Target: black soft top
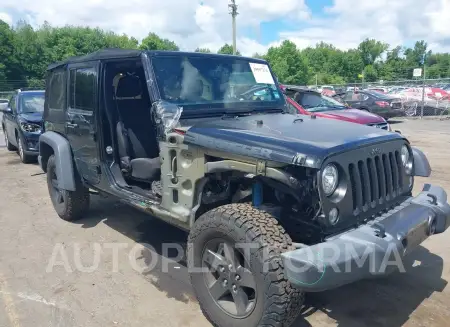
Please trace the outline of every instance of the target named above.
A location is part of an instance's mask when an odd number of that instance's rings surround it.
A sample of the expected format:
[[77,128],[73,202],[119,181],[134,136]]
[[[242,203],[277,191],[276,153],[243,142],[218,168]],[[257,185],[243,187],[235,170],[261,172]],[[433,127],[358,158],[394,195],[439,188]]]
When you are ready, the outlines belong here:
[[[47,70],[52,70],[59,67],[64,66],[71,63],[77,63],[100,60],[128,58],[135,58],[140,57],[142,53],[146,52],[149,56],[156,56],[159,54],[171,54],[182,55],[187,53],[194,54],[193,52],[173,51],[167,51],[157,50],[153,51],[141,50],[126,49],[116,48],[106,48],[108,49],[103,49],[81,56],[77,56],[71,57],[62,61],[57,62],[53,63],[48,66]],[[203,53],[199,52],[195,52],[195,55],[202,56],[233,56],[231,55],[217,54]],[[261,59],[250,58],[252,62],[266,63],[266,61]]]
[[56,62],[49,65],[47,69],[52,70],[58,67],[66,65],[72,63],[78,63],[92,61],[110,59],[131,58],[138,57],[142,54],[143,50],[137,50],[114,48],[110,48],[106,49],[102,49],[82,56],[77,56],[71,57],[62,61]]

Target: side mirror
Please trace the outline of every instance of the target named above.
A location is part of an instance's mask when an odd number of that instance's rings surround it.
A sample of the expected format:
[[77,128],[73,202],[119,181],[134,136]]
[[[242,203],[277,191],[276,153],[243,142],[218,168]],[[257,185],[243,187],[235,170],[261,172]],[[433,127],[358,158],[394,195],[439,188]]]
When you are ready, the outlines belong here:
[[12,111],[12,109],[8,107],[7,108],[1,109],[0,112],[7,113],[11,113]]

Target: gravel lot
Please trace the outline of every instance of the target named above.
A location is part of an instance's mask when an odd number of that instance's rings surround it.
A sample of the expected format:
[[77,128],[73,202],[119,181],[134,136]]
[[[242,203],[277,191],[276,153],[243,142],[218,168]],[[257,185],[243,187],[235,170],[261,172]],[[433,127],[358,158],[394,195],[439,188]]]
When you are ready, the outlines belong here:
[[[185,267],[161,255],[161,242],[183,243],[187,237],[184,233],[111,200],[94,196],[90,217],[76,223],[67,223],[58,218],[51,206],[45,180],[38,166],[21,164],[17,155],[6,150],[4,144],[0,144],[0,327],[41,327],[173,326],[210,326],[201,313],[192,293]],[[294,325],[298,327],[313,326],[363,327],[368,326],[448,326],[450,319],[450,288],[446,285],[450,277],[450,241],[448,232],[428,240],[409,257],[406,274],[396,274],[384,279],[364,281],[335,290],[308,296],[307,309]],[[413,120],[392,125],[425,151],[434,171],[428,182],[443,185],[450,194],[450,121]],[[87,268],[96,262],[94,243],[102,249],[97,268],[89,272]],[[115,259],[107,243],[123,244]],[[143,272],[129,262],[142,268],[156,260],[158,264],[153,269]],[[426,179],[417,179],[415,191],[419,191]],[[162,273],[161,264],[168,264],[169,273]],[[139,247],[136,243],[147,243],[147,248]],[[81,248],[81,256],[75,255],[77,248]],[[48,271],[53,257],[55,266]],[[68,261],[64,268],[64,253]],[[84,272],[76,268],[85,266]]]

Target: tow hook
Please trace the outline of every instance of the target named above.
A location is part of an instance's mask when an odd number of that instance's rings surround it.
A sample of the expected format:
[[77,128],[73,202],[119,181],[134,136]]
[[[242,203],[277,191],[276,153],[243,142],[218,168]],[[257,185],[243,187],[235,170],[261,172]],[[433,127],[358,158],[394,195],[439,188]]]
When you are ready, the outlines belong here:
[[437,223],[436,218],[434,214],[430,214],[428,220],[428,228],[427,232],[428,236],[434,235],[436,231],[436,227]]

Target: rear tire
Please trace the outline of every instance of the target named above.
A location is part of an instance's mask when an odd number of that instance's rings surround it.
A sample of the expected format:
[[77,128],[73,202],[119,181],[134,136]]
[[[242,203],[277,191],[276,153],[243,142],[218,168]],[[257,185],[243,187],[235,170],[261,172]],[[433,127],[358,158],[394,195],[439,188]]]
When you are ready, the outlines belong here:
[[8,151],[16,151],[17,149],[16,147],[12,145],[9,141],[9,139],[7,135],[6,129],[5,129],[3,125],[4,140],[5,140],[6,147]]
[[[188,266],[190,270],[191,283],[204,315],[214,326],[249,327],[269,326],[274,327],[286,327],[292,324],[301,311],[304,298],[304,293],[292,287],[284,274],[281,253],[295,249],[289,236],[275,218],[268,213],[257,209],[246,203],[235,203],[221,206],[205,213],[195,222],[189,236]],[[208,272],[198,272],[191,269],[200,267],[207,268]],[[253,245],[248,248],[235,246],[238,244]],[[210,264],[211,259],[220,258],[218,263]]]
[[55,155],[51,155],[48,160],[47,167],[47,184],[51,200],[56,211],[60,218],[67,221],[74,221],[83,218],[89,209],[90,197],[89,189],[85,187],[76,171],[75,172],[75,182],[76,190],[72,191],[64,190],[59,188],[58,177],[56,173]]

